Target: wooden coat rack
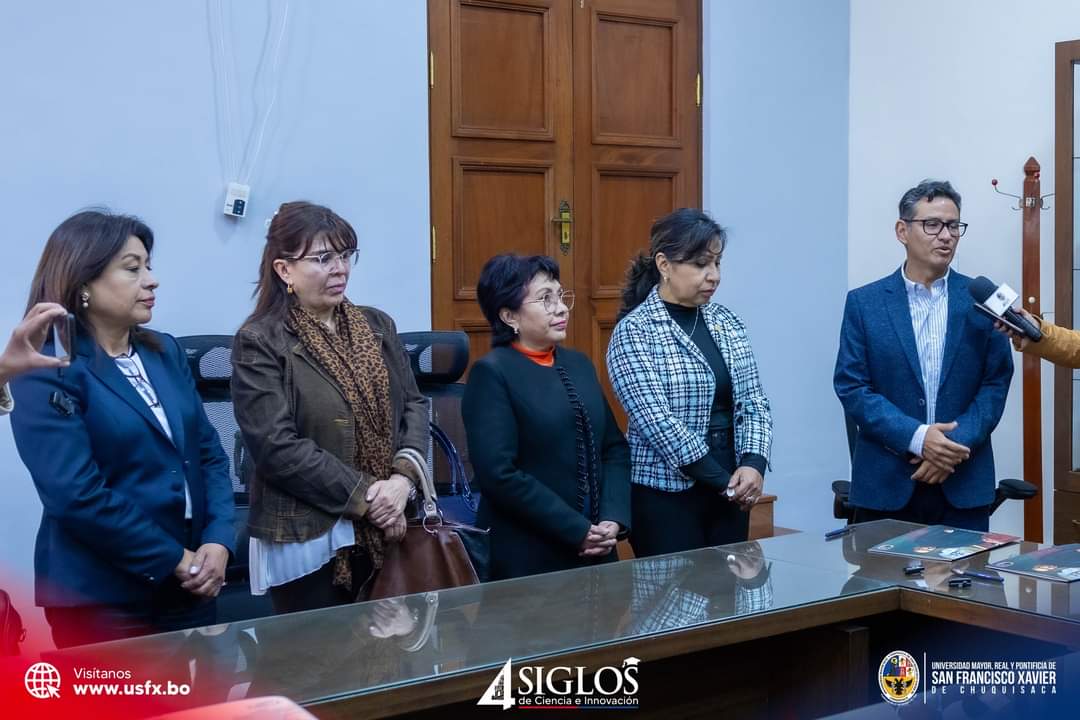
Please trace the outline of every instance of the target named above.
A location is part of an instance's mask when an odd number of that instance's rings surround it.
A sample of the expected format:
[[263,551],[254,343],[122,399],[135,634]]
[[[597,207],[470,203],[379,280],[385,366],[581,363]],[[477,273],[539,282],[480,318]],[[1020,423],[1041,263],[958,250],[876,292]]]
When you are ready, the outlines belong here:
[[[1041,360],[1037,356],[1022,354],[1022,425],[1023,479],[1036,486],[1038,502],[1024,502],[1024,539],[1036,542],[1043,542],[1043,501],[1041,381]],[[1024,309],[1034,315],[1040,315],[1040,211],[1048,209],[1044,199],[1052,195],[1041,196],[1040,165],[1034,157],[1029,157],[1023,168],[1024,173],[1023,196],[1018,196],[1002,192],[997,186],[998,180],[991,180],[995,192],[1019,199],[1018,206],[1012,209],[1022,211],[1022,286],[1021,293]]]

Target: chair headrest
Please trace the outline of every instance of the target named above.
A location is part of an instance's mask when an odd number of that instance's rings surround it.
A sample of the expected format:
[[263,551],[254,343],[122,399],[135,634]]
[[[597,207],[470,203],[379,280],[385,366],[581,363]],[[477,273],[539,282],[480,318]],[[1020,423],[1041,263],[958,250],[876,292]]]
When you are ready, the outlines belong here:
[[233,335],[196,335],[176,338],[185,352],[196,386],[203,387],[229,387],[232,371],[231,356],[233,341]]
[[418,331],[398,334],[409,357],[412,370],[419,385],[453,384],[460,379],[468,365],[469,359],[469,342],[467,334],[462,331]]
[[[420,331],[403,333],[399,336],[409,357],[412,370],[419,385],[449,384],[454,383],[463,375],[469,360],[469,342],[466,333],[459,331]],[[195,335],[176,338],[187,355],[188,362],[196,383],[201,388],[229,388],[232,371],[231,357],[233,335]]]

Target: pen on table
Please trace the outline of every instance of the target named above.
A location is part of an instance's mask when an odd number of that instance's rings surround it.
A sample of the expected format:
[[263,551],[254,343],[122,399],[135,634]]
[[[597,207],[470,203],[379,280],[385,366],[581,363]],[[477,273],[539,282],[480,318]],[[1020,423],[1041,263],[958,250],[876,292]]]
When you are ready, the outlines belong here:
[[967,570],[962,571],[954,569],[951,571],[957,576],[1002,583],[1004,582],[1004,578],[998,575],[994,575],[986,573],[982,573],[977,571]]
[[854,531],[854,527],[849,525],[825,533],[825,540],[831,540],[843,536]]

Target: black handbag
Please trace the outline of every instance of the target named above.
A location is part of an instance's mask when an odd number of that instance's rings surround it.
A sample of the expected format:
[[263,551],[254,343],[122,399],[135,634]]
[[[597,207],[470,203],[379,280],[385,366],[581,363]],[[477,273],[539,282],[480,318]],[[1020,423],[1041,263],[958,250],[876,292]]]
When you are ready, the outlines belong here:
[[[434,446],[442,451],[450,468],[451,474],[448,490],[439,497],[439,507],[446,519],[475,526],[476,522],[479,497],[479,493],[474,493],[466,475],[463,463],[457,449],[446,433],[436,423],[430,423],[430,431]],[[437,491],[440,485],[436,485]]]
[[451,471],[450,494],[437,498],[439,512],[443,518],[457,525],[455,530],[466,549],[480,582],[489,580],[490,560],[489,530],[476,527],[476,522],[479,494],[472,490],[464,469],[464,465],[456,448],[444,431],[432,422],[430,428],[434,445],[444,453]]

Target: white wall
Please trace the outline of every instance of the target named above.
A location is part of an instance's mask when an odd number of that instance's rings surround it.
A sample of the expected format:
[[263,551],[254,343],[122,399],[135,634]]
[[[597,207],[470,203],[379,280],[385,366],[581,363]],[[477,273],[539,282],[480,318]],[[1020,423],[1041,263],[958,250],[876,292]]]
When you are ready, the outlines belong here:
[[[3,219],[3,282],[0,286],[0,329],[13,327],[22,314],[30,279],[48,234],[65,217],[86,205],[101,204],[141,215],[156,232],[155,271],[161,283],[153,326],[175,334],[234,332],[251,307],[250,296],[265,233],[264,220],[284,201],[303,198],[330,206],[351,222],[359,234],[361,259],[348,288],[351,300],[387,309],[402,330],[430,328],[426,4],[417,0],[347,0],[293,1],[282,57],[281,86],[255,177],[248,217],[236,222],[221,213],[225,181],[219,152],[207,6],[205,2],[147,2],[140,0],[81,3],[41,0],[0,3],[0,65],[4,70],[0,134],[0,215]],[[0,514],[0,576],[11,574],[20,582],[14,593],[21,609],[32,604],[25,594],[31,578],[31,551],[41,509],[36,493],[15,451],[7,419],[0,420],[0,487],[5,488]],[[254,123],[255,68],[267,30],[267,3],[225,1],[236,63],[232,80],[240,136]],[[270,95],[257,96],[260,112]],[[272,0],[277,14],[284,1]]]
[[[1003,190],[1021,193],[1023,163],[1032,155],[1042,164],[1043,193],[1053,192],[1054,42],[1080,38],[1080,3],[1070,0],[1019,3],[1008,0],[913,0],[903,3],[851,0],[851,41],[848,281],[853,288],[896,270],[904,256],[892,230],[900,194],[925,177],[949,178],[963,195],[962,217],[971,225],[961,243],[954,267],[968,275],[985,275],[1020,289],[1021,213],[1010,210],[1010,200],[992,192],[990,180],[997,177]],[[993,438],[999,477],[1020,477],[1022,458],[1021,435],[1021,381],[1016,372],[1005,414]],[[1050,541],[1052,378],[1048,368],[1043,376],[1044,504],[1046,539]],[[1053,310],[1053,209],[1042,214],[1042,308]],[[1021,506],[1010,502],[995,514],[991,527],[1008,532],[1022,531]]]
[[847,287],[848,107],[848,0],[820,0],[811,4],[797,0],[712,0],[704,5],[704,205],[730,232],[717,299],[745,319],[774,416],[772,471],[766,475],[766,491],[779,495],[774,521],[781,526],[816,532],[833,527],[831,481],[849,477],[849,465],[842,410],[831,385],[837,349],[836,333]]

